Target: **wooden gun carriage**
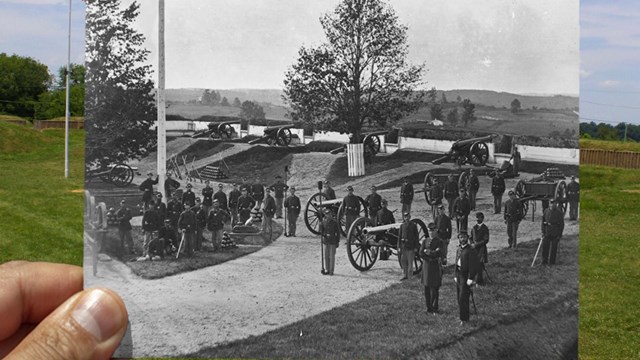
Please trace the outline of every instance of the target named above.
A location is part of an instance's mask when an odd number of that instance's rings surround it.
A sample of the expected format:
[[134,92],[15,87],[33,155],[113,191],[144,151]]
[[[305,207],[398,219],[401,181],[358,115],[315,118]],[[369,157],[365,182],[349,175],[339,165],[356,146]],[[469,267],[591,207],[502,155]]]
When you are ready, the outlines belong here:
[[264,130],[264,135],[257,139],[252,140],[247,143],[251,144],[255,144],[265,142],[270,145],[287,146],[291,143],[292,139],[292,134],[290,129],[295,127],[295,125],[291,124],[289,125],[283,125],[267,127]]
[[[373,155],[375,155],[380,152],[381,144],[380,136],[386,135],[389,132],[385,130],[386,131],[381,131],[373,132],[362,134],[363,138],[362,137],[362,142],[364,145],[364,152]],[[330,151],[331,154],[337,154],[342,152],[346,150],[346,145],[344,146]]]
[[230,125],[236,124],[240,124],[242,122],[239,120],[232,120],[234,121],[216,122],[211,122],[207,125],[208,129],[196,131],[191,137],[196,138],[208,137],[212,139],[215,138],[223,138],[223,136],[228,139],[232,139],[236,133],[234,127]]
[[487,143],[491,141],[497,135],[488,135],[488,136],[455,141],[452,145],[450,151],[443,156],[432,161],[432,164],[439,165],[446,162],[453,162],[460,166],[466,164],[470,164],[476,166],[484,166],[489,158],[489,151]]
[[[343,199],[336,199],[328,200],[323,192],[318,192],[311,196],[307,201],[304,212],[304,222],[310,232],[317,235],[320,235],[319,226],[326,209],[332,210],[337,217],[341,230],[343,236],[346,236],[349,229],[346,228],[346,219]],[[361,206],[359,216],[368,217],[368,212],[365,200],[358,196]]]
[[528,213],[529,202],[533,202],[535,207],[535,201],[548,201],[553,200],[557,202],[559,208],[565,213],[567,209],[567,194],[565,178],[564,174],[558,168],[549,168],[539,176],[526,180],[520,180],[516,185],[514,191],[518,199],[522,202],[524,209],[524,214]]
[[85,182],[88,183],[94,179],[98,178],[105,182],[110,183],[118,187],[125,187],[132,183],[134,176],[134,171],[135,169],[124,163],[120,163],[116,164],[112,164],[96,168],[85,168]]

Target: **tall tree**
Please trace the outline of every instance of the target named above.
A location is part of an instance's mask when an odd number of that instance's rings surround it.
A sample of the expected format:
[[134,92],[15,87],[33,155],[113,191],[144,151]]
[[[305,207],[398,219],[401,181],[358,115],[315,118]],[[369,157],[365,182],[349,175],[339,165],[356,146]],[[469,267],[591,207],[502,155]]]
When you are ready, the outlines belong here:
[[150,77],[152,72],[150,65],[143,65],[147,59],[149,51],[143,48],[144,36],[136,31],[132,26],[139,14],[139,4],[135,1],[127,6],[122,6],[120,0],[86,0],[86,117],[85,121],[86,135],[86,166],[103,165],[116,162],[123,162],[133,158],[139,158],[154,150],[156,145],[156,133],[152,127],[156,118],[156,104],[154,84]]
[[398,18],[391,6],[379,0],[343,0],[332,12],[321,16],[320,20],[327,42],[315,48],[301,47],[297,60],[285,74],[283,100],[292,107],[289,116],[296,121],[303,121],[317,129],[350,132],[354,142],[359,141],[362,126],[366,123],[384,127],[419,109],[424,95],[424,91],[416,91],[422,84],[424,65],[415,66],[408,64],[407,26],[398,23]]
[[[58,76],[56,80],[56,87],[40,95],[36,106],[35,117],[38,119],[48,119],[65,116],[66,107],[66,66],[58,68]],[[70,112],[71,116],[84,116],[85,86],[85,67],[80,64],[71,64],[70,69],[70,77],[69,81],[70,89]]]
[[0,112],[26,117],[34,117],[34,108],[39,96],[47,91],[52,82],[52,77],[49,73],[47,66],[29,57],[23,57],[16,55],[9,56],[5,53],[0,53]]
[[244,101],[241,106],[240,118],[248,121],[263,120],[265,119],[265,115],[263,107],[252,101]]
[[442,96],[442,100],[441,101],[443,105],[446,105],[448,102],[445,94],[443,90]]
[[458,120],[459,117],[457,108],[454,108],[450,110],[447,115],[447,120],[450,124],[454,126],[457,124]]
[[225,106],[227,107],[231,105],[229,103],[227,97],[222,97],[222,99],[220,103],[221,106]]
[[443,108],[441,104],[439,103],[435,103],[430,106],[430,114],[432,119],[435,120],[443,120]]
[[521,104],[520,102],[517,98],[513,100],[510,105],[511,107],[511,112],[515,114],[521,111]]
[[235,107],[240,108],[242,104],[239,98],[237,97],[235,97],[233,101],[233,107]]
[[465,128],[467,126],[469,122],[472,122],[476,120],[475,111],[475,104],[474,104],[468,99],[464,99],[462,103],[463,111],[463,115],[462,113],[461,119],[464,124]]

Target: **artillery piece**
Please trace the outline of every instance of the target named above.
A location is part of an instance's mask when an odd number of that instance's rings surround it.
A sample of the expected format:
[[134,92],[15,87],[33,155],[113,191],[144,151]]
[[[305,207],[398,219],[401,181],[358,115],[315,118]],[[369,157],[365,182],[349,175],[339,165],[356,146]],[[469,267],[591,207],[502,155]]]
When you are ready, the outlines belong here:
[[526,180],[520,180],[516,185],[514,191],[519,200],[522,202],[524,209],[524,215],[528,213],[529,202],[533,202],[535,207],[535,201],[546,201],[553,200],[557,202],[559,208],[566,214],[567,206],[567,194],[565,178],[564,174],[558,168],[549,168],[539,176]]
[[[373,226],[373,222],[368,217],[360,217],[354,221],[349,230],[347,236],[347,252],[349,260],[353,267],[360,271],[366,271],[370,269],[377,260],[380,248],[387,247],[392,249],[392,254],[397,255],[400,262],[398,246],[398,233],[402,223],[397,223],[378,226]],[[428,236],[427,228],[422,220],[416,218],[409,220],[418,226],[418,240],[422,243]],[[414,274],[418,274],[422,268],[422,260],[416,251],[414,258]]]
[[252,140],[247,143],[251,144],[255,144],[265,142],[270,145],[287,146],[291,143],[292,139],[292,134],[290,129],[295,127],[295,125],[291,124],[289,125],[283,125],[267,127],[264,130],[264,135],[257,139]]
[[[380,152],[381,144],[380,136],[385,135],[389,132],[385,130],[386,131],[381,131],[373,132],[362,134],[363,138],[362,142],[364,145],[364,152],[373,155],[375,155]],[[338,154],[346,150],[346,145],[341,147],[340,147],[330,151],[331,154]]]
[[[305,224],[310,232],[316,235],[320,235],[319,226],[324,214],[324,210],[328,208],[336,213],[343,237],[347,235],[346,220],[343,201],[342,199],[336,199],[328,200],[323,192],[318,192],[311,196],[307,202],[304,213],[304,218]],[[365,200],[358,196],[361,205],[360,216],[368,217],[368,212]]]
[[489,156],[489,149],[487,143],[491,141],[497,135],[488,135],[488,136],[455,141],[452,145],[450,151],[443,156],[432,161],[432,164],[437,165],[447,162],[453,162],[460,166],[466,164],[470,164],[476,166],[483,166],[487,163]]
[[236,133],[234,127],[230,125],[236,124],[240,124],[242,122],[239,120],[232,120],[234,121],[216,122],[211,122],[207,125],[208,129],[204,130],[197,131],[190,137],[197,138],[208,137],[212,139],[216,137],[221,138],[225,135],[227,139],[232,139]]
[[132,183],[134,176],[134,169],[128,165],[123,163],[119,163],[100,167],[98,168],[85,168],[85,182],[90,183],[93,179],[98,178],[105,182],[110,183],[118,187],[125,187]]

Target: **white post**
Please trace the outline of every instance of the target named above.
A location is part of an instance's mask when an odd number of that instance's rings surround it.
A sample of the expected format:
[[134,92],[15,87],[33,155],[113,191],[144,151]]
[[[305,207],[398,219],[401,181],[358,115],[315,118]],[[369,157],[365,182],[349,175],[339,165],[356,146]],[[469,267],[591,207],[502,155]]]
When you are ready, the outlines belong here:
[[68,35],[68,54],[66,72],[66,94],[65,117],[65,155],[64,174],[65,178],[69,178],[69,134],[70,100],[69,77],[70,79],[70,64],[71,30],[71,26],[72,2],[73,1],[69,0],[69,12]]
[[158,50],[159,55],[158,74],[157,119],[157,173],[159,177],[158,191],[163,194],[163,201],[167,202],[167,195],[164,191],[164,184],[166,176],[166,109],[165,86],[165,41],[164,36],[165,14],[165,0],[159,0],[159,27]]

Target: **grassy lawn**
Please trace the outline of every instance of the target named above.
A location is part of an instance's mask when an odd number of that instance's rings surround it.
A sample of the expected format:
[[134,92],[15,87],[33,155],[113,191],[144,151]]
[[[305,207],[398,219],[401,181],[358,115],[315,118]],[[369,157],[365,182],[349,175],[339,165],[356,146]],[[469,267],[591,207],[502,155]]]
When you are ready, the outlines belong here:
[[580,148],[585,149],[597,149],[604,150],[621,151],[625,151],[640,152],[640,143],[638,143],[631,141],[626,142],[618,141],[592,140],[594,139],[580,139]]

